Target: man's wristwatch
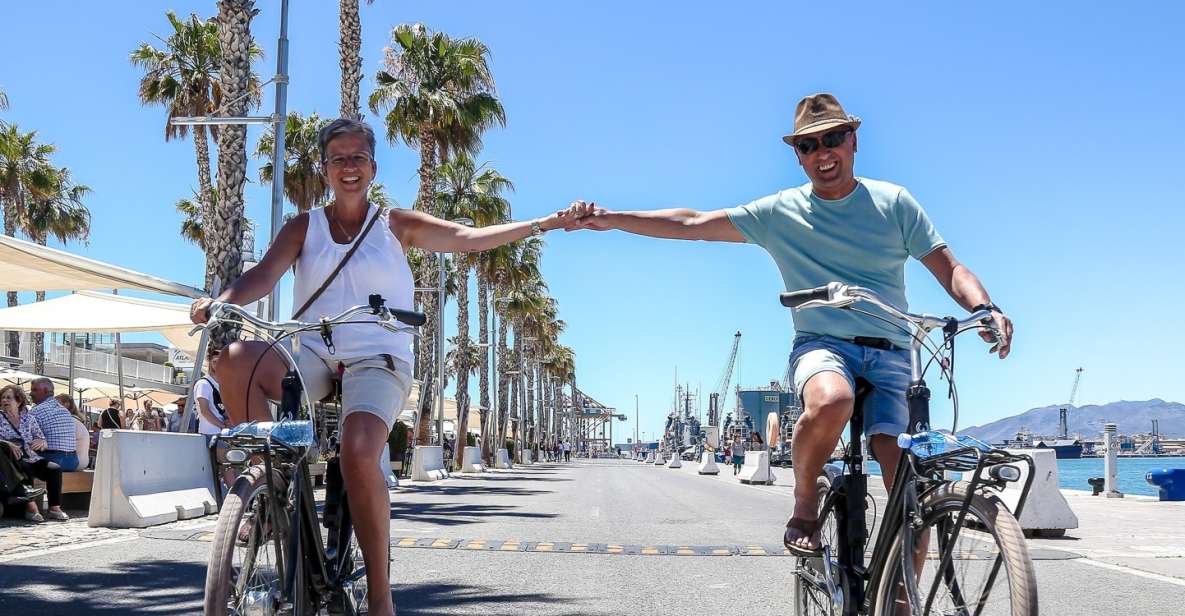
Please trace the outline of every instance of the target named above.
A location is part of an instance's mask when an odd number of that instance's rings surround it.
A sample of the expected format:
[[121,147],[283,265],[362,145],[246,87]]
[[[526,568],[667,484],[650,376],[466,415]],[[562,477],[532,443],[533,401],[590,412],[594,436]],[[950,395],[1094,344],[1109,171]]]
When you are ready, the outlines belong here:
[[985,304],[980,304],[973,307],[972,312],[977,312],[981,310],[987,310],[990,312],[997,312],[1001,314],[1005,314],[998,306],[990,302]]
[[544,231],[538,219],[536,219],[531,221],[530,226],[531,232],[531,236],[539,236],[543,235]]

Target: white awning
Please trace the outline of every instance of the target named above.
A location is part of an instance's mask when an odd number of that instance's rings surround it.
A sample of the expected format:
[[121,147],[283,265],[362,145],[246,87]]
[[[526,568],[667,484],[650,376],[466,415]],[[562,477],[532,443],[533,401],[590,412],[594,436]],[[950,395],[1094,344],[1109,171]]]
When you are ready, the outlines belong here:
[[132,289],[193,298],[203,297],[205,293],[199,289],[116,266],[89,259],[63,251],[10,237],[0,235],[0,291],[65,291],[109,289]]
[[154,332],[162,334],[172,345],[195,357],[200,336],[188,336],[193,326],[189,318],[189,305],[163,302],[90,291],[81,291],[77,293],[48,300],[0,310],[0,330],[39,332],[83,332],[106,333]]

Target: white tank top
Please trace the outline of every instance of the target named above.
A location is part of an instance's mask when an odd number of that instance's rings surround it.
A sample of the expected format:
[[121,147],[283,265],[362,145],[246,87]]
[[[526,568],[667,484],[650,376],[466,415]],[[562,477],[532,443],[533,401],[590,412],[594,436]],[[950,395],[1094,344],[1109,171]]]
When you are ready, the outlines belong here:
[[[370,294],[381,294],[388,308],[413,309],[413,278],[404,250],[384,217],[377,221],[355,253],[317,300],[300,317],[300,321],[311,322],[323,317],[332,317],[353,306],[366,305]],[[395,334],[372,324],[340,325],[333,330],[334,354],[330,353],[318,332],[306,332],[299,335],[302,348],[310,350],[329,361],[389,354],[412,365],[414,360],[411,350],[412,335],[404,333]],[[332,238],[324,207],[310,210],[308,226],[301,252],[296,265],[293,299],[293,311],[303,305],[335,268],[353,244],[338,244]],[[369,205],[363,228],[375,214],[376,206]],[[360,314],[354,320],[375,320],[374,315]]]

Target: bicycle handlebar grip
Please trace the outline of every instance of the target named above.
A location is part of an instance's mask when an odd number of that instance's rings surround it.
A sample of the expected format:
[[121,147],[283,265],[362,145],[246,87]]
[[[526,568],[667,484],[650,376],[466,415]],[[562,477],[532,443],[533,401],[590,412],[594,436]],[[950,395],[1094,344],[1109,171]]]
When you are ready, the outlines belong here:
[[821,286],[816,288],[811,289],[788,292],[780,294],[780,301],[783,306],[791,308],[795,308],[810,301],[825,301],[830,299],[830,291],[828,286]]
[[391,309],[390,312],[395,319],[407,325],[418,327],[423,325],[426,321],[426,316],[424,313],[406,310],[395,309]]

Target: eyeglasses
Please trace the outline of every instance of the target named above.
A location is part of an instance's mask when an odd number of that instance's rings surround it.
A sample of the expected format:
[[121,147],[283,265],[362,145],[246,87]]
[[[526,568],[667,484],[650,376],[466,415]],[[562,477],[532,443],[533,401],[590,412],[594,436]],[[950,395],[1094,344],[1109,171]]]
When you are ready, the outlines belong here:
[[829,149],[837,147],[843,144],[846,140],[847,135],[853,131],[849,128],[842,128],[844,129],[834,130],[823,134],[821,138],[809,137],[800,138],[794,142],[794,146],[802,155],[809,155],[818,149],[820,145]]
[[341,168],[349,166],[355,167],[359,167],[367,165],[371,163],[373,159],[368,153],[359,152],[347,156],[345,155],[331,157],[325,161],[328,166],[337,168]]

